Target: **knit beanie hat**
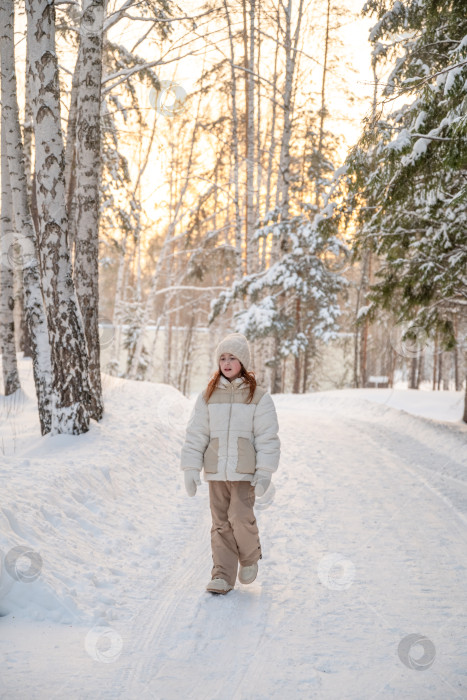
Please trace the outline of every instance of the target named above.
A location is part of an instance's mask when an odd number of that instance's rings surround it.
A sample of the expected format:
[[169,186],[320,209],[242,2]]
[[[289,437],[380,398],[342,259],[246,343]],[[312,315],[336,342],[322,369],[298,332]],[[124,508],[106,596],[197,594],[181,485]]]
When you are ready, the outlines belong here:
[[238,359],[247,371],[248,371],[251,359],[249,345],[245,336],[240,333],[231,333],[224,338],[219,344],[216,349],[216,357],[217,365],[219,365],[220,356],[224,353],[230,353]]

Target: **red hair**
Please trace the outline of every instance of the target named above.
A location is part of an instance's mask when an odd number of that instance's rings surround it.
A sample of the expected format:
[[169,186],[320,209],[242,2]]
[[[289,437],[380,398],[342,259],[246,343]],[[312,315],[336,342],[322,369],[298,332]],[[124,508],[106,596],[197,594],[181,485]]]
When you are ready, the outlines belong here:
[[[240,376],[249,386],[249,394],[246,403],[251,403],[257,384],[254,372],[245,370],[244,366],[240,363],[241,367]],[[220,369],[217,369],[212,376],[205,391],[204,396],[206,402],[208,402],[214,391],[218,386],[219,379],[222,375]]]

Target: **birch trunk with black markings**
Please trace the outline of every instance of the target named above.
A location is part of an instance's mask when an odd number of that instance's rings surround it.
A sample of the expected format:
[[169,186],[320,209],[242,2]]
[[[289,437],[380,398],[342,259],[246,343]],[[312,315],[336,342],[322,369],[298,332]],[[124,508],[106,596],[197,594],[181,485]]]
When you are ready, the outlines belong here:
[[11,187],[14,227],[17,233],[9,255],[12,264],[20,269],[22,276],[24,312],[28,328],[28,335],[33,361],[33,371],[37,397],[40,423],[42,435],[50,432],[52,424],[51,410],[52,400],[52,374],[48,331],[40,281],[40,273],[36,245],[35,231],[28,203],[26,170],[19,118],[16,81],[14,50],[14,7],[13,0],[3,0],[0,7],[0,28],[1,33],[0,50],[2,79],[1,86],[2,111],[6,126],[4,130],[5,150],[8,161],[8,171]]
[[75,163],[74,182],[71,211],[74,236],[74,282],[83,320],[88,354],[88,367],[90,390],[90,400],[87,408],[91,417],[99,421],[103,415],[103,406],[100,365],[99,314],[98,260],[99,256],[99,201],[101,166],[101,140],[100,117],[103,27],[106,0],[84,0],[80,27],[79,66],[76,77],[77,82],[75,140],[74,159]]
[[60,93],[57,56],[55,49],[55,7],[49,0],[26,0],[27,36],[30,52],[30,71],[33,82],[33,115],[34,119],[36,191],[40,227],[38,232],[43,291],[51,350],[52,372],[52,433],[81,434],[89,429],[89,388],[87,352],[82,320],[73,283],[70,255],[67,240],[68,222],[65,200],[64,150],[60,119]]
[[13,243],[14,235],[13,230],[11,193],[6,148],[6,140],[5,113],[2,109],[1,138],[1,232],[0,303],[0,339],[3,377],[4,395],[9,396],[20,388],[20,383],[17,364],[15,341],[15,327],[13,314],[14,308],[14,274],[9,253]]

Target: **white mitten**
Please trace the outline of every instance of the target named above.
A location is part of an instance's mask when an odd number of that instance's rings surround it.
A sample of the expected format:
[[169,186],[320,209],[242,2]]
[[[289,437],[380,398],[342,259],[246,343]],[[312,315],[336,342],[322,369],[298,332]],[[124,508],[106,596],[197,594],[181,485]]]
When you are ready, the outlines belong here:
[[200,475],[200,471],[196,469],[189,469],[184,471],[185,487],[187,492],[190,497],[195,496],[197,490],[197,486],[201,485]]
[[257,469],[254,474],[251,483],[255,488],[255,495],[259,497],[265,494],[271,482],[272,473],[265,470]]

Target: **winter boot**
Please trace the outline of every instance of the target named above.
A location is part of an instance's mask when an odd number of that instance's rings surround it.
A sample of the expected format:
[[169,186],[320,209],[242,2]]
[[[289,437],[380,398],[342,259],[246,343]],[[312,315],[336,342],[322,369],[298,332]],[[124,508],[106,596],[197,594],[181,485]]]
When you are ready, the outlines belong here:
[[256,578],[258,570],[258,564],[254,563],[253,565],[247,566],[240,566],[239,574],[238,575],[239,581],[243,584],[249,584],[253,582]]
[[225,594],[234,588],[228,582],[221,578],[215,578],[210,581],[210,583],[206,586],[206,590],[213,593]]

